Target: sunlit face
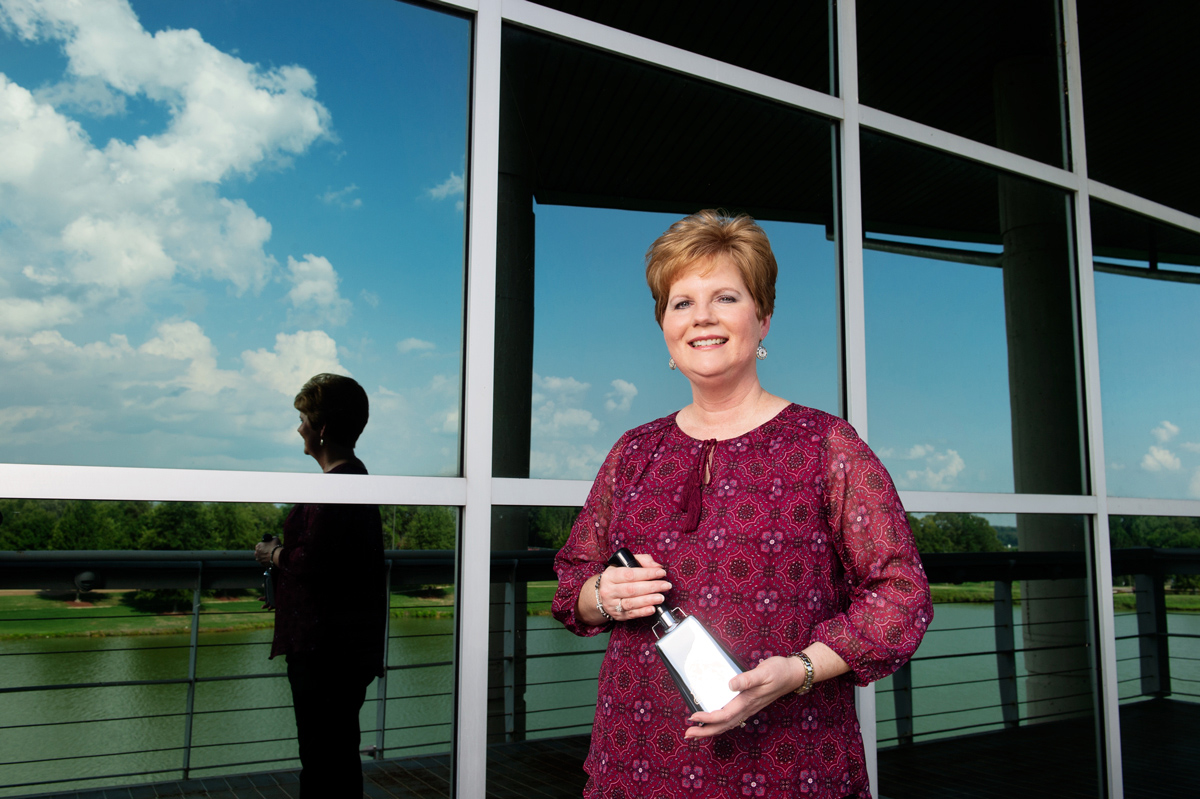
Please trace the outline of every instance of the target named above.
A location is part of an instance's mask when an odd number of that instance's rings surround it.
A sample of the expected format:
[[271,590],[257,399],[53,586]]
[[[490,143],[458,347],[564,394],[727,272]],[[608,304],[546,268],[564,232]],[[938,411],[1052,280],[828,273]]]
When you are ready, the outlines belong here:
[[736,266],[728,256],[719,256],[712,261],[702,262],[687,270],[670,288],[663,318],[664,337],[670,354],[681,371],[693,382],[709,383],[727,380],[735,381],[755,377],[755,351],[769,330],[770,316],[759,321],[756,305]]
[[304,454],[314,456],[320,446],[321,435],[311,424],[306,414],[300,413],[300,424],[296,430],[303,440],[304,444]]

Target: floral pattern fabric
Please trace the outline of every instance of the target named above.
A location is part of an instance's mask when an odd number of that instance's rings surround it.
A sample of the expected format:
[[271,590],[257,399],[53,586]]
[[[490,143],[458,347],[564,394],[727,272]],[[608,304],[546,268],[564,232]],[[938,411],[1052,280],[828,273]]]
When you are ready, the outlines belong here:
[[[792,404],[766,424],[734,439],[703,442],[686,436],[672,415],[626,432],[608,454],[568,541],[555,560],[560,583],[552,606],[555,617],[580,636],[613,630],[601,669],[585,796],[627,799],[650,797],[870,797],[863,746],[853,701],[853,688],[889,675],[914,653],[932,617],[928,584],[901,504],[887,471],[846,421],[819,411]],[[810,694],[786,694],[747,721],[746,726],[710,739],[684,740],[689,713],[655,649],[650,620],[591,627],[576,616],[576,602],[583,583],[604,569],[609,555],[621,546],[651,555],[665,567],[673,587],[666,604],[698,617],[749,667],[770,656],[797,653],[816,640],[827,644],[851,666],[848,674],[816,684]],[[688,526],[689,491],[700,491],[699,525]],[[708,481],[698,479],[708,461]]]

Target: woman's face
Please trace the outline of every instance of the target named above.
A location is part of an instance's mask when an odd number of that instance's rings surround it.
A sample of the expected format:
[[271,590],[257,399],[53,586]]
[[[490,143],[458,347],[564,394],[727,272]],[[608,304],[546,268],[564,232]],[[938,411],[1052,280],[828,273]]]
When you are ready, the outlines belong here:
[[711,261],[699,262],[687,270],[671,285],[663,318],[664,337],[670,354],[681,371],[695,384],[721,387],[722,383],[756,377],[755,364],[756,349],[769,330],[770,316],[759,321],[755,303],[732,259],[722,254]]
[[297,431],[303,440],[304,444],[304,454],[315,457],[320,446],[321,434],[311,424],[306,414],[300,413],[300,424]]

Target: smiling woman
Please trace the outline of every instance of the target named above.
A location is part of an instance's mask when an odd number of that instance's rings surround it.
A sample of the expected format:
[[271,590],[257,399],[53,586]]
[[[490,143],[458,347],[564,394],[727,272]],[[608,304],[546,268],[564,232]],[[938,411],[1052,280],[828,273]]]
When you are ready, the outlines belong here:
[[[1,1],[0,6],[0,336],[0,462],[304,471],[285,400],[316,371],[354,375],[371,394],[376,437],[363,456],[382,474],[457,474],[461,383],[463,202],[468,87],[469,21],[401,3],[245,2],[179,5],[103,0],[87,3]],[[352,51],[390,80],[366,82],[339,54]]]

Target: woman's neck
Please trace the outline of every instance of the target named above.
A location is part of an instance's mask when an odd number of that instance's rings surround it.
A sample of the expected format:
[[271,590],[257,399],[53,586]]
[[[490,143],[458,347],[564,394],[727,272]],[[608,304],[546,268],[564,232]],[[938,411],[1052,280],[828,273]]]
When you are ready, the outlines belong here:
[[353,448],[345,448],[334,445],[326,444],[315,457],[323,472],[327,473],[355,458]]
[[751,384],[721,393],[693,387],[693,403],[680,411],[676,418],[677,425],[691,437],[704,440],[711,439],[723,440],[736,437],[756,428],[775,416],[789,404],[786,400],[768,393],[756,380]]

